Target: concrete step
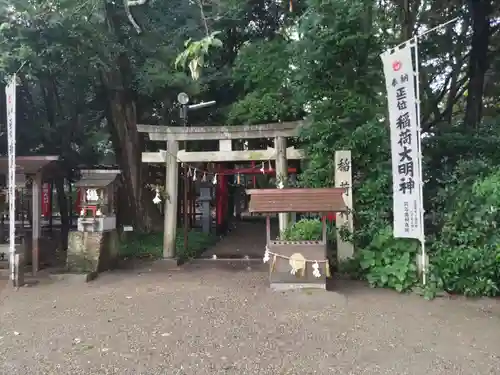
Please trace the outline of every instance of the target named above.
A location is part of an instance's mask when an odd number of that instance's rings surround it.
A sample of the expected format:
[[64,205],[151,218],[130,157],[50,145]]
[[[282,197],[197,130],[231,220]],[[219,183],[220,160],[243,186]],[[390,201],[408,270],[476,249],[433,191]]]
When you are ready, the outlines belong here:
[[229,270],[240,271],[244,270],[251,271],[268,271],[270,265],[263,263],[261,258],[257,259],[229,258],[207,259],[202,258],[200,259],[195,259],[189,262],[182,266],[182,268],[189,269],[189,268],[204,269],[212,269]]

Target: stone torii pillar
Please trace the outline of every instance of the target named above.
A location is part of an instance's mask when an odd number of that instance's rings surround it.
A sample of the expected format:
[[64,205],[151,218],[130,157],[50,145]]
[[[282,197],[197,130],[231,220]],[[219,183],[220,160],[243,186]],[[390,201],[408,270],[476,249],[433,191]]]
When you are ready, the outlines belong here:
[[[286,137],[282,136],[277,136],[274,141],[276,154],[276,179],[277,185],[283,184],[282,186],[287,188],[288,182],[288,167],[286,151],[287,150],[286,143]],[[278,213],[279,221],[279,229],[281,233],[287,229],[290,221],[290,217],[288,213]]]
[[32,273],[34,277],[39,270],[40,236],[41,238],[41,214],[42,198],[41,200],[42,192],[42,180],[43,182],[42,170],[41,170],[32,176],[32,260]]
[[166,190],[165,203],[165,207],[163,253],[163,258],[168,259],[175,258],[177,219],[178,195],[178,185],[179,169],[177,157],[179,145],[177,140],[167,140],[167,153],[163,152],[166,168],[166,179],[165,184]]

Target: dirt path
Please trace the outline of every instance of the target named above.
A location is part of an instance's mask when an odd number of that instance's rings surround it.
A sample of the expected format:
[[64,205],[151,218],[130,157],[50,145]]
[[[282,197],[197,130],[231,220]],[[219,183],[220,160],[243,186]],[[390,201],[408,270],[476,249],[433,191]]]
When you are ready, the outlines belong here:
[[14,291],[7,286],[2,292],[0,310],[0,374],[120,374],[194,374],[271,374],[328,374],[439,375],[480,374],[500,374],[500,305],[495,301],[487,300],[475,302],[443,299],[427,302],[416,296],[399,295],[390,291],[369,289],[354,283],[337,284],[337,292],[297,292],[277,293],[268,290],[265,272],[243,271],[236,272],[187,267],[169,274],[128,272],[103,275],[91,284],[57,282]]
[[[265,250],[266,240],[266,228],[264,219],[257,218],[248,220],[239,221],[236,226],[231,232],[218,243],[216,247],[210,249],[203,254],[203,258],[210,258],[215,254],[219,258],[243,258],[247,256],[252,259],[258,259],[262,258]],[[271,227],[273,236],[277,236],[279,230],[277,221],[273,221]]]

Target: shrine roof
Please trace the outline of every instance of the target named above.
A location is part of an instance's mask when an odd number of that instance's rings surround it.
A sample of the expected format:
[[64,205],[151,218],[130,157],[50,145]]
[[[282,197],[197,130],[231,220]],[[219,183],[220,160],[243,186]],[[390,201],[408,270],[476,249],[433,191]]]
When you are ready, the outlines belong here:
[[115,170],[97,169],[88,169],[80,171],[81,175],[81,179],[75,183],[75,187],[105,187],[109,185],[114,182],[119,174],[121,174],[121,171],[116,169]]
[[249,212],[262,213],[286,213],[290,212],[309,213],[346,212],[347,208],[343,196],[345,188],[287,188],[283,189],[253,189],[247,190],[247,194],[250,195]]
[[[43,169],[49,169],[55,166],[59,160],[59,156],[17,156],[16,159],[16,173],[35,174]],[[3,155],[0,159],[0,173],[8,174],[8,157]]]

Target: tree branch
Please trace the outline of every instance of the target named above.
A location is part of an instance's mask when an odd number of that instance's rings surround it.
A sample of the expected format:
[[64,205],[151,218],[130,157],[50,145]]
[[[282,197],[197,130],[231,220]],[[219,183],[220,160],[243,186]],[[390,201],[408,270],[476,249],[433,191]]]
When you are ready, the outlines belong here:
[[208,35],[210,34],[206,16],[205,15],[203,8],[203,5],[202,0],[197,0],[197,1],[200,11],[201,18],[205,29],[206,36],[210,36]]
[[135,20],[132,14],[131,15],[130,7],[133,6],[143,5],[148,1],[146,0],[124,0],[124,6],[127,17],[129,21],[135,29],[138,35],[142,33],[142,31],[140,27]]
[[436,118],[432,122],[422,125],[422,132],[427,132],[440,122],[446,117],[449,117],[453,112],[453,108],[458,101],[463,95],[467,89],[466,81],[467,82],[469,77],[465,77],[460,80],[456,96],[448,102],[448,105],[442,113]]
[[[427,114],[423,116],[423,123],[428,122],[433,114],[435,118],[440,118],[441,114],[439,109],[439,105],[444,98],[447,92],[451,92],[454,87],[456,88],[455,92],[459,91],[460,83],[465,82],[462,80],[456,80],[462,71],[461,65],[465,62],[469,55],[469,53],[464,54],[462,57],[457,56],[458,52],[455,56],[457,59],[456,63],[452,67],[451,72],[446,76],[444,84],[442,89],[438,95],[434,95],[434,94],[430,88],[430,85],[426,85],[424,89],[427,96],[430,99],[434,97],[434,100],[431,106],[432,109]],[[422,81],[425,82],[430,82],[427,78],[427,76],[424,69],[421,69]],[[449,102],[454,101],[449,99]],[[450,87],[448,87],[451,81]],[[453,95],[450,96],[453,99]]]

